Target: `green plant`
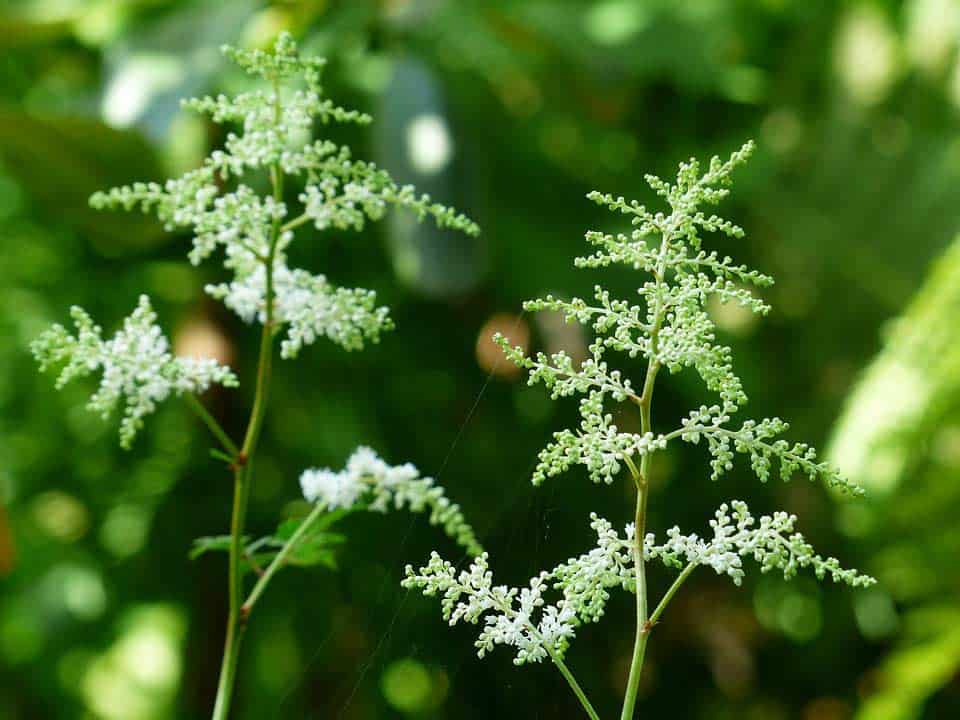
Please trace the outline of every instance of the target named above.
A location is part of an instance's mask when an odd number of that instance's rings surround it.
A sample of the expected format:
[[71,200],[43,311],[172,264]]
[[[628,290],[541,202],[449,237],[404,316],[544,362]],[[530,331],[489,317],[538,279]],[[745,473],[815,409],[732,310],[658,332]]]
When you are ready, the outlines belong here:
[[[550,296],[524,304],[527,311],[559,311],[568,320],[590,325],[596,335],[588,358],[578,367],[567,353],[530,357],[499,335],[496,339],[510,360],[529,371],[529,384],[542,382],[556,398],[580,394],[580,427],[558,431],[541,454],[532,478],[535,485],[581,464],[594,482],[610,484],[625,467],[636,490],[635,520],[619,535],[610,522],[591,514],[597,547],[531,579],[525,589],[494,584],[486,553],[461,572],[435,552],[422,569],[407,568],[404,585],[441,597],[443,616],[449,622],[484,623],[475,644],[481,657],[498,645],[514,646],[518,665],[550,659],[565,677],[587,714],[595,720],[599,716],[563,660],[579,625],[600,620],[611,588],[619,587],[636,594],[635,644],[621,712],[622,720],[633,719],[647,640],[674,595],[697,567],[706,566],[740,584],[744,558],[754,558],[763,572],[779,569],[787,579],[808,566],[817,576],[859,587],[871,585],[874,579],[841,567],[835,558],[821,558],[794,528],[796,517],[781,512],[755,519],[745,503],[735,500],[720,507],[710,524],[712,536],[685,535],[675,526],[660,541],[646,526],[650,465],[657,452],[678,440],[707,446],[713,481],[731,469],[736,453],[748,456],[752,470],[762,482],[768,480],[775,463],[784,481],[798,471],[854,493],[860,491],[817,457],[814,448],[779,438],[789,427],[778,418],[730,423],[748,399],[733,368],[730,349],[719,343],[706,301],[737,302],[756,313],[767,313],[768,305],[747,288],[772,284],[771,278],[700,247],[703,230],[740,239],[743,229],[699,208],[714,205],[727,195],[731,172],[748,158],[754,146],[749,142],[724,162],[714,157],[704,173],[695,160],[681,164],[675,184],[647,175],[648,185],[669,204],[669,213],[654,212],[622,198],[591,192],[589,199],[629,218],[634,228],[630,234],[587,233],[586,238],[596,251],[575,261],[579,268],[602,268],[622,263],[650,276],[638,289],[642,304],[616,299],[598,285],[593,303],[580,299],[565,301]],[[676,430],[656,432],[652,423],[652,401],[657,374],[664,368],[673,373],[692,367],[721,402],[694,409]],[[681,571],[655,607],[648,599],[646,564],[654,559]],[[606,358],[611,351],[646,359],[646,371],[639,391],[622,371],[611,368]],[[640,415],[640,433],[621,431],[608,410],[610,403],[635,405]],[[551,604],[545,597],[551,590],[561,596]]]
[[[933,264],[914,297],[887,328],[882,348],[863,370],[833,431],[829,449],[831,460],[869,491],[869,503],[843,508],[840,525],[848,535],[871,548],[871,563],[881,585],[860,599],[856,609],[862,632],[873,640],[890,642],[883,657],[872,672],[869,693],[856,710],[855,720],[902,720],[936,714],[934,697],[948,689],[960,669],[960,601],[953,566],[960,549],[955,510],[960,499],[960,349],[960,239],[955,237]],[[878,398],[884,402],[884,412],[877,412]]]
[[[121,329],[108,341],[83,309],[72,308],[76,335],[56,324],[31,345],[41,367],[62,366],[57,385],[102,370],[100,386],[89,403],[90,409],[107,416],[121,401],[125,406],[120,428],[121,445],[128,448],[156,405],[172,394],[182,395],[222,446],[213,453],[227,464],[235,479],[230,534],[197,539],[193,557],[214,549],[229,552],[229,613],[221,672],[213,718],[228,718],[243,631],[255,605],[278,570],[287,565],[327,564],[340,537],[328,528],[348,511],[362,508],[382,512],[392,508],[425,512],[471,554],[481,550],[458,508],[431,479],[421,477],[413,465],[389,466],[367,448],[357,449],[344,471],[306,470],[300,479],[305,498],[315,505],[307,517],[284,521],[273,534],[252,541],[244,532],[258,445],[267,410],[276,336],[281,335],[280,356],[289,359],[323,336],[349,350],[358,350],[393,327],[387,308],[377,306],[374,291],[334,287],[324,276],[288,266],[287,252],[299,227],[312,223],[316,229],[361,230],[367,221],[381,219],[389,206],[408,208],[421,219],[430,215],[439,226],[475,234],[479,228],[464,216],[394,182],[386,172],[372,164],[353,159],[349,149],[327,140],[308,140],[317,124],[370,122],[368,115],[340,108],[323,96],[319,78],[323,60],[301,57],[291,36],[282,34],[270,52],[223,48],[226,55],[246,72],[265,81],[269,89],[186,101],[186,107],[209,115],[215,123],[240,126],[200,167],[166,183],[139,183],[92,196],[94,208],[136,208],[155,213],[169,231],[191,230],[194,242],[188,258],[195,266],[222,248],[225,267],[234,277],[206,290],[247,322],[263,325],[253,401],[243,440],[236,443],[196,397],[214,383],[233,388],[239,383],[235,373],[213,360],[174,357],[146,295]],[[299,182],[302,211],[294,216],[285,200],[288,180]],[[250,569],[258,572],[256,583],[249,589],[244,579]],[[263,197],[253,188],[259,183],[269,188]],[[242,182],[250,174],[253,186]]]

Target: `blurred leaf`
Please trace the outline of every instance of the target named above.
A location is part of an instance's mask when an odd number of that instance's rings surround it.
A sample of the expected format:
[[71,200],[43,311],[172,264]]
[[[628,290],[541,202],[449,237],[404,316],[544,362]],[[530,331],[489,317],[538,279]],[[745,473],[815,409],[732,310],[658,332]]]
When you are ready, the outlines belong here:
[[[222,535],[218,536],[209,536],[196,538],[193,542],[193,547],[188,555],[191,560],[195,560],[201,556],[209,552],[218,552],[220,551],[229,552],[231,545],[231,536],[227,535]],[[246,542],[248,538],[243,541]]]
[[859,710],[857,720],[906,720],[919,716],[925,703],[960,670],[960,602],[956,590],[956,558],[960,553],[960,536],[955,523],[960,494],[960,334],[960,236],[934,264],[924,284],[903,313],[888,328],[885,345],[864,372],[834,433],[829,454],[840,468],[869,491],[865,503],[841,507],[842,527],[871,546],[872,572],[900,606],[903,625],[907,628],[879,668],[880,685]]
[[6,17],[0,17],[0,50],[18,49],[44,43],[54,42],[60,40],[72,32],[71,22],[64,20],[37,21],[11,15]]
[[[346,541],[346,535],[325,531],[335,522],[350,513],[346,509],[338,509],[322,516],[315,521],[286,558],[288,564],[302,567],[306,566],[319,565],[332,569],[337,569],[335,549]],[[303,519],[289,519],[280,524],[277,530],[276,539],[281,545],[289,541],[303,523]]]
[[116,253],[153,244],[164,235],[160,224],[150,217],[136,213],[102,213],[89,208],[88,199],[94,191],[138,180],[160,179],[161,173],[153,150],[139,133],[113,129],[99,121],[77,116],[36,115],[22,110],[7,107],[0,109],[0,157],[7,172],[19,181],[41,214],[50,216],[86,235],[108,253]]
[[896,491],[906,479],[911,460],[935,429],[944,412],[960,406],[960,248],[959,236],[933,267],[927,280],[903,314],[889,326],[885,347],[871,363],[849,399],[843,416],[837,425],[831,444],[831,454],[841,469],[874,495],[884,496]]
[[[327,512],[314,521],[311,528],[311,532],[326,530],[335,523],[350,514],[352,510],[341,508]],[[298,518],[292,518],[282,522],[278,527],[277,536],[285,540],[290,538],[302,523],[302,519]]]
[[210,448],[209,452],[211,457],[215,459],[220,460],[228,464],[232,464],[234,462],[234,458],[222,451],[217,448]]
[[857,720],[912,720],[921,716],[923,707],[929,697],[942,688],[953,678],[960,663],[960,608],[950,608],[945,618],[948,622],[940,622],[923,633],[923,637],[905,642],[888,656],[881,667],[879,689],[864,704],[857,714]]

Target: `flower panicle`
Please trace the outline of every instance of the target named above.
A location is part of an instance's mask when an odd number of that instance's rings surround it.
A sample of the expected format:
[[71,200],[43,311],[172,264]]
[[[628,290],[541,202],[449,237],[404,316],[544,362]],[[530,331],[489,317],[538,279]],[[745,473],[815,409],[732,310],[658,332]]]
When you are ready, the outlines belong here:
[[147,296],[141,295],[136,309],[125,320],[121,329],[109,340],[103,340],[102,330],[83,309],[75,306],[70,310],[77,331],[75,336],[61,325],[56,324],[39,336],[31,345],[31,350],[42,370],[62,366],[56,384],[58,390],[73,379],[102,371],[100,385],[89,401],[88,408],[106,418],[123,401],[124,409],[120,425],[120,441],[123,448],[129,448],[147,416],[167,397],[187,393],[200,394],[214,384],[233,388],[239,383],[233,371],[210,358],[176,357],[170,351],[170,343],[156,323],[157,317]]
[[473,529],[467,522],[459,506],[449,500],[444,489],[431,478],[422,476],[413,464],[390,466],[368,447],[358,447],[348,460],[343,470],[309,469],[303,472],[300,478],[301,488],[305,499],[312,503],[322,504],[330,510],[361,508],[370,511],[384,513],[405,508],[416,513],[428,513],[431,524],[442,526],[446,534],[472,555],[479,555],[483,550]]
[[[613,588],[636,592],[635,552],[639,541],[632,524],[626,526],[622,537],[607,519],[591,514],[591,527],[598,537],[594,548],[530,579],[526,587],[521,588],[495,584],[487,553],[477,556],[466,570],[459,570],[434,551],[426,565],[416,570],[408,564],[403,587],[420,590],[424,595],[441,597],[442,616],[451,626],[461,622],[483,625],[475,644],[482,658],[498,644],[515,648],[514,662],[519,665],[555,657],[562,659],[579,626],[601,620]],[[744,575],[743,558],[753,558],[763,573],[780,569],[785,579],[792,579],[801,569],[810,568],[819,579],[827,578],[856,587],[870,587],[876,580],[851,569],[842,568],[836,558],[823,558],[794,528],[797,517],[781,512],[755,519],[744,502],[735,500],[720,506],[710,524],[714,537],[701,539],[697,534],[683,535],[677,527],[668,530],[666,540],[659,545],[653,533],[642,538],[644,561],[659,560],[669,567],[705,566],[741,585]],[[560,595],[553,603],[547,601],[548,593]]]
[[[390,207],[409,211],[420,220],[432,219],[438,227],[476,236],[480,228],[468,217],[407,185],[397,184],[385,169],[353,157],[351,149],[323,138],[303,140],[328,123],[369,123],[369,115],[337,106],[324,95],[321,79],[322,59],[303,56],[289,33],[282,33],[270,50],[245,50],[227,46],[223,53],[248,73],[265,81],[266,87],[231,96],[221,95],[184,100],[184,106],[230,127],[222,148],[212,151],[199,168],[163,182],[138,182],[94,194],[89,201],[94,208],[134,210],[155,214],[167,231],[192,233],[189,261],[196,266],[220,252],[230,279],[207,285],[206,291],[248,322],[266,322],[268,268],[273,278],[274,324],[287,330],[281,354],[289,359],[320,338],[327,338],[348,350],[360,349],[394,327],[386,308],[376,306],[372,290],[338,288],[324,275],[289,265],[288,252],[299,228],[307,225],[318,231],[365,229],[367,223],[382,220]],[[272,175],[273,193],[262,195],[245,182],[246,174],[264,171]],[[289,176],[301,184],[293,202],[278,190],[281,176]]]

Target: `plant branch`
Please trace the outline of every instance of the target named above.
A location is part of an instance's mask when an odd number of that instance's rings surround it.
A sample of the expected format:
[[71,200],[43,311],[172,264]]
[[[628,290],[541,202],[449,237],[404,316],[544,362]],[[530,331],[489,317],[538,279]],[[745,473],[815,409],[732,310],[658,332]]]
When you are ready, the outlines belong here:
[[184,397],[189,408],[205,423],[208,428],[220,443],[224,450],[236,461],[240,452],[239,449],[219,423],[194,394],[190,393],[185,393]]
[[[243,533],[252,477],[252,464],[261,432],[267,406],[272,369],[274,322],[274,296],[273,273],[277,242],[280,234],[280,222],[278,217],[273,223],[265,266],[265,318],[261,335],[255,395],[248,425],[238,459],[239,465],[235,473],[234,503],[231,526],[231,542],[229,562],[229,611],[226,642],[213,720],[227,720],[229,713],[239,655],[240,642],[248,617],[243,611],[241,560],[243,556]],[[271,167],[271,180],[274,200],[280,204],[283,194],[283,173],[278,163]],[[275,122],[279,125],[282,113],[279,98],[279,81],[273,78]]]
[[[621,720],[632,720],[648,635],[647,600],[645,569],[643,554],[643,539],[645,532],[646,504],[648,488],[647,475],[649,468],[649,454],[645,454],[641,461],[641,468],[637,469],[633,461],[628,459],[627,463],[637,487],[637,499],[635,515],[636,540],[634,550],[634,563],[636,571],[636,620],[635,641],[621,715]],[[649,422],[649,404],[645,401],[641,406],[641,412],[645,433]]]
[[[634,561],[636,572],[636,618],[635,641],[620,720],[632,720],[650,627],[648,618],[647,595],[643,541],[645,535],[647,498],[649,490],[649,474],[651,453],[644,453],[639,471],[631,460],[628,465],[637,487],[637,499],[635,517],[635,534]],[[641,415],[641,431],[643,436],[652,431],[651,417],[653,392],[660,365],[656,360],[659,332],[663,322],[664,310],[659,290],[664,279],[666,257],[669,246],[669,234],[663,231],[658,260],[654,273],[656,283],[655,292],[656,302],[651,333],[651,358],[648,363],[642,392],[638,403]]]
[[241,610],[242,615],[249,616],[254,606],[277,571],[281,569],[287,558],[294,548],[305,536],[309,527],[325,512],[326,508],[322,503],[317,503],[301,524],[268,565],[243,604]]
[[560,657],[545,643],[543,644],[552,661],[566,680],[589,717],[593,720],[599,720],[599,716],[595,710],[584,692],[569,669]]
[[294,229],[310,221],[311,217],[306,213],[302,213],[302,214],[280,226],[279,231],[281,234]]
[[694,562],[690,562],[683,570],[663,596],[657,606],[651,614],[649,618],[649,624],[651,627],[656,624],[669,603],[681,586],[700,563]]

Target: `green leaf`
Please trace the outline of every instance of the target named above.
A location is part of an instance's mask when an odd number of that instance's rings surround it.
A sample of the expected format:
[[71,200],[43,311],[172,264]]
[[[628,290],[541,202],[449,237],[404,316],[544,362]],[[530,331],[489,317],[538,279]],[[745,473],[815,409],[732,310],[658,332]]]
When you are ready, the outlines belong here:
[[[209,552],[217,552],[222,551],[229,552],[232,539],[230,535],[221,535],[217,536],[205,536],[194,539],[193,544],[193,548],[190,550],[189,559],[194,560]],[[245,537],[244,542],[248,541]]]
[[[349,513],[348,509],[338,509],[325,514],[313,522],[305,534],[287,556],[287,564],[301,567],[319,565],[336,570],[336,547],[346,542],[346,535],[326,531],[331,525]],[[278,527],[275,538],[281,546],[289,541],[301,526],[305,518],[292,518],[282,522]]]
[[143,137],[135,131],[114,129],[99,121],[79,116],[32,113],[9,107],[0,107],[0,158],[6,169],[26,190],[38,213],[57,218],[91,239],[101,251],[113,255],[136,251],[166,241],[162,228],[155,219],[139,213],[121,214],[107,216],[89,207],[88,198],[94,191],[138,178],[157,179],[162,175],[155,152]]
[[[340,508],[326,513],[313,522],[308,535],[326,530],[332,525],[350,513],[350,509]],[[284,541],[290,539],[300,526],[305,518],[290,518],[280,523],[276,532],[276,537]]]
[[[249,536],[244,536],[244,550],[240,565],[242,573],[246,573],[256,568],[262,569],[268,565],[276,555],[276,550],[272,549],[282,547],[283,542],[272,536],[264,537],[251,544]],[[209,552],[222,552],[229,553],[232,540],[230,535],[200,537],[194,540],[194,545],[189,554],[190,559],[194,560]]]

